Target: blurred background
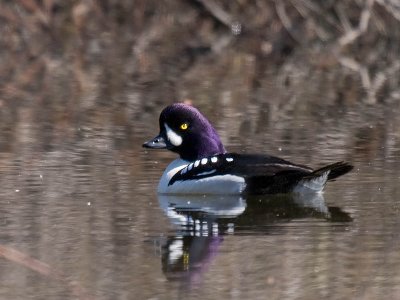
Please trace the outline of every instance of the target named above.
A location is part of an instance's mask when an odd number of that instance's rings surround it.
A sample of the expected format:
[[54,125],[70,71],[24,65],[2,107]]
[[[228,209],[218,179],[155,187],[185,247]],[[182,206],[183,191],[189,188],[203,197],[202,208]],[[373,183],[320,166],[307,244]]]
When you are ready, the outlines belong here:
[[[238,135],[238,130],[243,130],[252,140],[254,132],[279,126],[288,111],[323,122],[330,118],[338,123],[333,125],[338,131],[344,122],[354,122],[354,131],[344,127],[342,141],[351,140],[354,144],[358,135],[369,134],[374,136],[369,143],[384,142],[390,131],[400,128],[394,119],[400,98],[399,81],[400,59],[400,4],[395,0],[359,1],[316,1],[306,0],[276,1],[91,1],[19,0],[0,2],[0,59],[1,151],[8,152],[13,145],[11,141],[24,139],[24,134],[18,131],[30,124],[32,133],[29,137],[41,139],[36,146],[48,147],[57,142],[61,131],[63,139],[76,135],[90,122],[100,122],[102,131],[112,131],[113,126],[124,128],[120,134],[112,137],[113,142],[119,142],[130,148],[142,145],[136,138],[144,130],[148,133],[154,132],[158,125],[155,119],[161,108],[172,102],[188,100],[203,110],[227,136]],[[314,129],[324,131],[331,124],[322,124]],[[231,124],[222,117],[236,115]],[[146,129],[135,124],[146,123]],[[349,110],[357,113],[349,117]]]
[[[7,299],[81,298],[118,299],[172,299],[188,297],[201,299],[230,298],[262,299],[267,293],[274,299],[316,299],[320,298],[395,299],[400,295],[399,219],[400,137],[400,3],[395,0],[300,0],[276,1],[238,0],[232,1],[194,0],[159,1],[151,0],[62,1],[58,0],[0,0],[0,213],[1,277],[0,298]],[[143,151],[141,144],[158,133],[158,116],[163,107],[177,101],[184,101],[197,107],[214,123],[229,151],[268,153],[315,167],[331,162],[345,160],[355,164],[354,172],[328,187],[325,197],[329,205],[342,208],[350,214],[351,225],[330,226],[326,219],[287,226],[288,219],[277,221],[264,214],[255,228],[253,211],[243,222],[232,217],[227,230],[222,253],[216,256],[215,241],[205,241],[208,256],[217,257],[211,275],[201,289],[183,292],[177,282],[188,274],[188,266],[183,263],[183,276],[171,276],[161,253],[165,253],[166,237],[180,237],[156,195],[156,186],[164,168],[176,156],[172,153]],[[233,234],[230,223],[247,230],[238,235]],[[300,219],[316,217],[302,211]],[[12,249],[25,253],[29,258],[17,255]],[[258,226],[269,228],[260,234]],[[202,263],[196,260],[196,273]],[[187,239],[179,248],[187,248]]]

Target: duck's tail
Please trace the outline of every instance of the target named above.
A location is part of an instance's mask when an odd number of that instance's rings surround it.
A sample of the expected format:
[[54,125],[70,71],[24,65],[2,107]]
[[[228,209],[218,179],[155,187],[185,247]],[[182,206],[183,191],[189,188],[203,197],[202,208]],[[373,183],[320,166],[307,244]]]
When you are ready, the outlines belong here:
[[315,177],[321,176],[325,173],[329,171],[327,178],[328,181],[332,180],[349,172],[353,169],[353,166],[346,162],[341,161],[343,162],[337,162],[323,167],[312,172],[309,176]]
[[299,192],[310,191],[314,192],[318,192],[322,191],[327,181],[335,180],[338,177],[347,173],[353,169],[353,166],[345,162],[337,162],[332,164],[325,166],[310,173],[303,177],[298,183],[295,189],[295,191]]

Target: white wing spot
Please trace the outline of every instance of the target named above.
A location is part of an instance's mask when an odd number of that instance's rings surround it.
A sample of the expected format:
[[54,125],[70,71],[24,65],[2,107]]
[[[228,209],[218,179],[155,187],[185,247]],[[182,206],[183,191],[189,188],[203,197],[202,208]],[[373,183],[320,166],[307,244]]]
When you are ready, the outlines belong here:
[[200,160],[196,160],[194,164],[194,167],[197,168],[199,166],[200,162]]
[[182,169],[181,172],[182,175],[186,173],[187,171],[187,167],[186,167]]
[[228,162],[232,162],[233,160],[233,158],[229,157],[227,157],[226,160]]
[[193,163],[192,163],[190,164],[189,164],[187,168],[189,172],[193,167]]
[[212,163],[216,163],[218,160],[218,158],[216,157],[212,157],[211,160]]
[[207,158],[203,158],[201,161],[202,166],[203,165],[207,164],[208,160]]

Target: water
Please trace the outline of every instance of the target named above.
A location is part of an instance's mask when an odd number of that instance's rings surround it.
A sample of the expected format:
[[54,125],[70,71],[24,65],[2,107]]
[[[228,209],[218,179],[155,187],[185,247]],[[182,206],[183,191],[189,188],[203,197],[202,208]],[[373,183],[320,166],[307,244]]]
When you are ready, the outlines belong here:
[[[291,1],[282,6],[278,1],[231,1],[223,4],[211,1],[24,1],[0,1],[0,299],[338,299],[400,299],[400,120],[398,11],[391,1],[369,1],[367,7],[360,1]],[[177,100],[194,103],[215,125],[227,149],[237,152],[266,153],[315,167],[343,160],[355,165],[354,171],[328,185],[323,195],[312,197],[278,196],[238,197],[159,197],[155,191],[164,168],[177,156],[169,152],[144,150],[140,145],[158,133],[158,115],[165,106]],[[349,26],[356,30],[359,24],[368,28],[349,41]]]
[[[164,168],[175,156],[171,153],[141,149],[141,143],[158,133],[157,119],[163,103],[151,111],[127,121],[120,118],[121,111],[99,106],[95,114],[67,123],[52,123],[39,114],[41,107],[20,108],[18,112],[22,117],[14,120],[12,133],[3,129],[0,159],[0,224],[0,254],[1,299],[266,299],[379,299],[396,299],[400,294],[400,252],[399,153],[398,118],[394,111],[391,119],[385,119],[380,108],[349,108],[339,120],[327,111],[319,110],[319,115],[291,111],[282,113],[278,120],[264,119],[267,112],[263,105],[248,105],[248,117],[244,115],[240,106],[236,108],[228,103],[218,113],[212,112],[214,104],[200,104],[221,133],[228,149],[247,152],[268,152],[296,162],[317,166],[339,160],[348,160],[356,166],[353,172],[328,185],[323,195],[312,197],[269,196],[251,197],[161,197],[156,194],[158,180]],[[360,123],[370,112],[376,112],[367,123]],[[140,115],[137,105],[134,113]]]

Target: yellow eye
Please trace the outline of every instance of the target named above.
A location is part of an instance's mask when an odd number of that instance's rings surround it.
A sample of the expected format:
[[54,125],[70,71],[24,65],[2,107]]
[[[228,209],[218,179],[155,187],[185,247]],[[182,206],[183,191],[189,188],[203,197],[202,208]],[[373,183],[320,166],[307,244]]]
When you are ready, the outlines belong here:
[[180,125],[180,129],[185,130],[188,128],[188,124],[186,123],[184,123]]

